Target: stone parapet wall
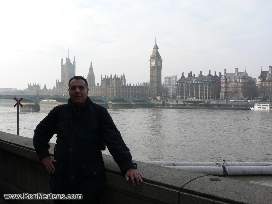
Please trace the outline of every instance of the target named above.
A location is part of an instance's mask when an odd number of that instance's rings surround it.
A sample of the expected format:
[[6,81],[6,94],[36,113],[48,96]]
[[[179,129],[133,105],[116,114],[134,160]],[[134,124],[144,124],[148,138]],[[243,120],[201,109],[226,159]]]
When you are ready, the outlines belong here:
[[[104,155],[107,178],[107,184],[102,203],[131,204],[137,203],[146,204],[154,203],[167,204],[180,204],[194,204],[198,203],[209,204],[238,203],[271,203],[272,197],[271,188],[265,186],[254,184],[239,180],[225,177],[219,177],[187,172],[176,169],[172,169],[142,162],[138,162],[138,168],[144,173],[144,184],[139,186],[129,185],[120,174],[119,169],[110,156]],[[11,134],[0,132],[0,188],[1,194],[6,193],[24,193],[49,192],[48,181],[48,175],[39,162],[33,148],[31,139],[17,136]],[[34,203],[52,203],[49,201],[38,201]]]

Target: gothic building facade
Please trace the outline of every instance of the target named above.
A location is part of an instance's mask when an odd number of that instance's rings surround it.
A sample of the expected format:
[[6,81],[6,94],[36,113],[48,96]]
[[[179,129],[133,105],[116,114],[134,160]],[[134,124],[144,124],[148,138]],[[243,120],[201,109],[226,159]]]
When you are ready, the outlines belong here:
[[204,76],[201,70],[199,76],[196,76],[190,72],[187,77],[185,77],[183,72],[181,77],[177,82],[177,98],[183,99],[184,100],[191,99],[196,100],[194,99],[200,100],[219,99],[220,93],[220,81],[221,73],[217,74],[212,75],[210,70],[208,75]]
[[239,72],[238,68],[235,68],[235,72],[233,73],[227,73],[225,68],[224,73],[224,74],[221,78],[221,86],[220,99],[250,99],[254,98],[257,94],[256,85],[256,83],[254,79],[248,75],[246,71],[242,72]]
[[157,44],[155,40],[155,45],[154,45],[152,53],[149,60],[150,64],[150,83],[134,84],[127,84],[126,79],[124,74],[120,76],[114,75],[107,76],[101,77],[101,81],[100,84],[95,84],[95,77],[92,64],[91,64],[88,75],[89,92],[90,96],[118,97],[123,98],[156,98],[162,96],[163,90],[161,80],[162,60],[158,50],[159,49]]
[[[261,71],[257,85],[255,79],[249,76],[246,71],[240,73],[237,67],[234,73],[227,73],[225,68],[223,76],[221,73],[212,75],[210,70],[207,75],[203,75],[202,70],[198,76],[190,72],[186,78],[183,72],[180,79],[178,81],[176,76],[169,77],[165,77],[164,85],[162,85],[162,59],[158,50],[158,46],[155,39],[155,43],[149,59],[150,73],[150,79],[149,83],[135,84],[128,84],[125,75],[113,75],[101,77],[100,83],[96,83],[96,82],[92,61],[90,65],[87,79],[89,86],[89,96],[96,96],[124,98],[139,98],[160,99],[166,97],[184,99],[182,100],[191,99],[203,100],[218,99],[253,99],[259,91],[259,97],[265,99],[272,99],[272,66],[269,66],[269,71]],[[72,63],[68,55],[65,60],[61,59],[61,80],[57,80],[54,89],[47,89],[45,85],[42,89],[39,84],[28,84],[28,88],[24,92],[31,94],[51,95],[68,96],[68,85],[69,79],[75,75],[76,63],[74,58]]]
[[[92,62],[91,62],[88,73],[87,77],[89,92],[90,97],[91,96],[116,97],[125,98],[157,98],[163,96],[165,96],[165,92],[162,86],[161,79],[162,59],[158,50],[158,46],[155,39],[155,44],[151,55],[149,60],[150,64],[150,83],[132,84],[127,84],[126,79],[124,74],[120,76],[114,75],[107,76],[101,77],[101,83],[96,83],[94,71]],[[65,62],[61,58],[61,81],[57,80],[55,86],[52,91],[52,94],[55,95],[68,96],[68,85],[69,79],[75,75],[76,64],[75,59],[71,62],[68,51],[68,57],[66,57]]]
[[272,100],[272,66],[269,66],[269,67],[268,71],[265,71],[261,70],[260,76],[258,78],[257,84],[258,92],[258,96],[263,99],[268,100],[266,99]]
[[29,83],[27,88],[25,89],[24,90],[24,94],[29,95],[50,95],[52,94],[52,90],[51,89],[47,89],[46,85],[42,86],[44,87],[42,89],[41,86],[37,83]]
[[[38,95],[42,94],[41,88],[39,84],[35,83],[29,83],[27,89],[25,89],[25,94],[34,95]],[[46,86],[45,87],[46,89]]]
[[149,93],[149,88],[147,84],[126,84],[126,79],[124,74],[120,76],[114,75],[113,77],[112,75],[108,76],[101,77],[101,83],[95,86],[90,86],[89,89],[89,95],[92,96],[102,96],[112,98],[144,98],[148,97]]
[[162,63],[162,59],[158,50],[159,49],[155,39],[155,45],[154,45],[152,53],[150,57],[150,85],[149,83],[150,89],[150,97],[153,98],[159,97],[162,96],[162,84],[161,79]]
[[55,86],[53,91],[55,95],[67,95],[68,93],[68,85],[69,79],[75,76],[75,71],[76,67],[75,56],[73,62],[73,64],[71,61],[68,54],[68,56],[65,61],[65,64],[62,57],[61,62],[61,80],[56,80],[56,86]]
[[87,78],[89,89],[92,87],[95,87],[96,83],[95,82],[95,75],[94,74],[92,62],[91,63],[89,69],[88,75]]

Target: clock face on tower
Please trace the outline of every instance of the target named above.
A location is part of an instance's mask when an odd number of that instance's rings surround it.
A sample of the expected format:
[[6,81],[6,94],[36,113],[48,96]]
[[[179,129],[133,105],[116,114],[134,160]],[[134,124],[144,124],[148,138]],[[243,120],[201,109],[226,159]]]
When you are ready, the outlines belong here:
[[155,66],[155,64],[156,64],[154,59],[152,59],[151,62],[151,66]]

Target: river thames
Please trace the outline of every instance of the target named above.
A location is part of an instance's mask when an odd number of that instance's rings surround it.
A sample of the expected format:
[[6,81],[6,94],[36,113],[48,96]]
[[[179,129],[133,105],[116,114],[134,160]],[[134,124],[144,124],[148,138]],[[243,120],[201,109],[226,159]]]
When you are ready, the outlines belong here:
[[[239,161],[268,161],[272,162],[272,113],[266,112],[221,110],[163,109],[108,109],[111,115],[133,155],[134,160],[151,161],[169,161],[180,162],[189,161],[194,162],[199,161],[206,162]],[[41,111],[37,113],[20,113],[20,135],[26,137],[32,138],[35,127],[54,105],[52,104],[41,104]],[[0,131],[16,134],[16,108],[12,107],[16,101],[0,99]],[[53,143],[55,138],[52,138]]]

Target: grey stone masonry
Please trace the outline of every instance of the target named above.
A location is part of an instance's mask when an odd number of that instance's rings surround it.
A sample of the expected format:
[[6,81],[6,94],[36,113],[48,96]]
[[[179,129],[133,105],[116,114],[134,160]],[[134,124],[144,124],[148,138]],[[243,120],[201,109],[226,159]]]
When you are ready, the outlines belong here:
[[[153,204],[157,203],[164,204],[211,204],[238,203],[267,204],[272,202],[272,187],[271,182],[264,182],[270,177],[252,177],[248,178],[238,177],[219,177],[182,171],[177,169],[172,169],[142,162],[137,162],[139,170],[144,174],[144,183],[140,186],[128,184],[125,179],[121,176],[119,168],[110,155],[104,155],[107,179],[107,184],[102,202],[104,204],[109,203],[124,204],[130,203]],[[32,139],[13,135],[8,133],[0,132],[0,190],[1,194],[8,193],[35,193],[40,192],[45,193],[49,193],[48,182],[48,175],[39,162],[32,145]],[[34,203],[51,203],[51,201],[45,200],[39,200]],[[27,199],[19,202],[22,203],[28,203]]]

